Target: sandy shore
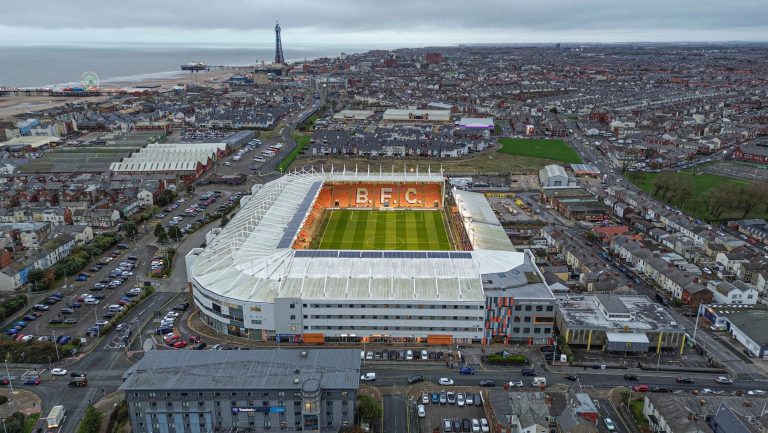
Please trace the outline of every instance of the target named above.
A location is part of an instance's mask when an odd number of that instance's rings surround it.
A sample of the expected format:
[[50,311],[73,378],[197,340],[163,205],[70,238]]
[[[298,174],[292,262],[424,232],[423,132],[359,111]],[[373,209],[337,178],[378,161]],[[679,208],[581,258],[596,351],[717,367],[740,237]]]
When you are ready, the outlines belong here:
[[[180,71],[177,76],[149,78],[138,81],[134,80],[121,81],[117,80],[103,84],[102,88],[106,89],[127,90],[142,87],[153,87],[157,86],[164,90],[169,89],[177,85],[196,85],[210,87],[218,87],[230,76],[242,73],[241,71],[205,71],[192,73]],[[5,119],[21,114],[49,109],[69,103],[84,101],[101,103],[113,97],[111,96],[87,97],[60,97],[38,96],[12,96],[8,97],[0,97],[0,120]]]

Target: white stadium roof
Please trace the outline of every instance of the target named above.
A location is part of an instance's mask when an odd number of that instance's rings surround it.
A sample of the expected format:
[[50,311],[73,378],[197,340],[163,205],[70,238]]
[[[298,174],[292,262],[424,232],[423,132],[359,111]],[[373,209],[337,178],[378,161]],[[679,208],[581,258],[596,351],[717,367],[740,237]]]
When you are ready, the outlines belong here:
[[327,181],[355,181],[444,182],[441,173],[360,173],[348,171],[323,173],[311,171],[291,173],[257,188],[236,215],[195,259],[190,269],[190,277],[206,290],[227,298],[256,302],[271,302],[277,297],[331,300],[416,300],[453,302],[484,302],[482,276],[487,273],[504,272],[524,263],[524,253],[514,251],[511,244],[488,244],[486,248],[470,252],[456,251],[375,251],[293,250],[291,246],[323,183]]

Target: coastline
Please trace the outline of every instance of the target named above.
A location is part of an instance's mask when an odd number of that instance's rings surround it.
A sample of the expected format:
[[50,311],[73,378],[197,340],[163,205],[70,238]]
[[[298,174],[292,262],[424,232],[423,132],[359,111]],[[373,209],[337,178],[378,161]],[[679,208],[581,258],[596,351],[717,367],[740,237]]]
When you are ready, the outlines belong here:
[[[101,87],[105,89],[113,89],[130,91],[132,89],[141,90],[142,87],[156,87],[163,91],[172,89],[175,85],[194,85],[219,86],[227,77],[239,73],[236,71],[223,70],[219,71],[203,71],[194,73],[183,71],[162,76],[166,73],[145,74],[141,76],[118,77],[104,81]],[[0,120],[26,113],[50,109],[69,103],[82,102],[103,102],[113,97],[112,95],[94,97],[60,97],[38,96],[18,96],[0,97]]]

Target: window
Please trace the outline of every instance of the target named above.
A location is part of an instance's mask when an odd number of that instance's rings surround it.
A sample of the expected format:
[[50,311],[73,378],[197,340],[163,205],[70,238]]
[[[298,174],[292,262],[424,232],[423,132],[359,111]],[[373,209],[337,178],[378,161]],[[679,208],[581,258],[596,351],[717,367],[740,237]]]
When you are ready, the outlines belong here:
[[546,311],[550,312],[553,311],[553,306],[550,305],[546,307]]
[[541,330],[540,328],[534,328],[534,332],[535,334],[539,334]]
[[522,310],[522,306],[520,305],[516,305],[514,308],[515,311],[520,311]]
[[529,323],[531,322],[531,317],[524,317],[524,322]]
[[295,315],[291,315],[290,318],[291,320],[295,320],[296,318],[296,316]]
[[520,332],[520,328],[519,327],[515,327],[514,329],[513,327],[513,333],[518,333]]
[[535,311],[539,312],[543,311],[543,306],[541,305],[537,305],[535,309]]
[[289,306],[290,309],[294,309],[295,308],[295,304],[293,303],[292,302]]
[[523,333],[530,333],[530,328],[523,328]]
[[532,310],[532,306],[530,305],[526,305],[525,307],[525,311],[530,311]]

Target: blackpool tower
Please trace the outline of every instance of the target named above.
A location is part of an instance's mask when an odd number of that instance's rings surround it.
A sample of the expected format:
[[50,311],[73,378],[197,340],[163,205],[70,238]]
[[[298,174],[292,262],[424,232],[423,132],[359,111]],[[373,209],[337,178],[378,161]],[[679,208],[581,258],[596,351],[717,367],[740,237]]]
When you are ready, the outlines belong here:
[[280,22],[276,22],[275,31],[276,36],[275,45],[275,57],[274,64],[284,64],[284,58],[281,40],[281,34],[280,36],[281,29],[279,23]]

